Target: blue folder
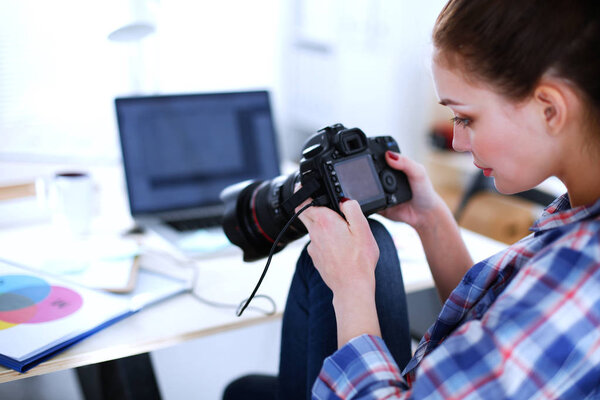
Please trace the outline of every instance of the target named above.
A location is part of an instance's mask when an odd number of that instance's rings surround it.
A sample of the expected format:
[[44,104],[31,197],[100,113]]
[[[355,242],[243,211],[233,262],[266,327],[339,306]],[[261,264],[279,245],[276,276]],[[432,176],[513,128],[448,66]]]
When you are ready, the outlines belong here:
[[[112,294],[82,287],[33,271],[0,260],[0,364],[20,372],[26,371],[95,333],[141,310],[149,305],[189,290],[190,286],[188,282],[142,269],[139,271],[136,287],[132,292],[125,294]],[[52,293],[64,293],[73,295],[74,311],[64,315],[52,312],[61,308],[60,297],[52,297]],[[54,308],[50,309],[47,302],[45,308],[41,305],[46,300],[51,301]],[[65,295],[64,299],[72,299]]]

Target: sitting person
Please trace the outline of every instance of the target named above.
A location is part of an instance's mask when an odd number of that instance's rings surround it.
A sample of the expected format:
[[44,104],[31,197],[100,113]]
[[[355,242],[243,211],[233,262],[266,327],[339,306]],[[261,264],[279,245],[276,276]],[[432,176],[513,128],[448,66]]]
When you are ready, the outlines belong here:
[[600,398],[600,78],[600,3],[594,0],[484,0],[449,0],[434,26],[432,72],[438,99],[454,112],[454,150],[472,153],[474,164],[493,179],[498,192],[509,194],[533,188],[552,175],[563,181],[568,191],[549,205],[531,228],[533,233],[499,253],[473,266],[452,214],[435,192],[421,165],[394,152],[386,155],[389,166],[407,173],[413,192],[412,200],[381,212],[387,218],[408,223],[418,231],[440,297],[446,302],[411,359],[404,293],[395,247],[382,225],[366,220],[356,200],[340,203],[345,219],[326,207],[311,207],[299,216],[309,231],[311,241],[299,259],[283,319],[280,373],[278,377],[245,377],[229,386],[224,397],[251,399],[253,389],[258,398],[301,399],[441,399],[454,398],[513,399],[546,398],[584,399]]

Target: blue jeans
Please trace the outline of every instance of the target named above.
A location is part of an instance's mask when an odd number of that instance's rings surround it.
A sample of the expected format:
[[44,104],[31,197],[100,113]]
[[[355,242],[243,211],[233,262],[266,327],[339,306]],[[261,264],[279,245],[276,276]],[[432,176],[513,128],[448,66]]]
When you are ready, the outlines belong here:
[[[224,400],[236,400],[239,393],[245,400],[256,399],[278,398],[282,400],[310,399],[312,386],[317,377],[325,358],[334,353],[338,349],[337,341],[336,320],[332,303],[333,294],[326,285],[315,268],[310,257],[305,249],[300,255],[289,292],[283,318],[279,377],[249,376],[234,381],[226,390]],[[369,220],[370,227],[379,246],[380,257],[375,270],[376,282],[376,302],[382,337],[401,369],[407,364],[411,355],[407,308],[404,288],[401,271],[395,246],[391,237],[385,228],[377,221]]]

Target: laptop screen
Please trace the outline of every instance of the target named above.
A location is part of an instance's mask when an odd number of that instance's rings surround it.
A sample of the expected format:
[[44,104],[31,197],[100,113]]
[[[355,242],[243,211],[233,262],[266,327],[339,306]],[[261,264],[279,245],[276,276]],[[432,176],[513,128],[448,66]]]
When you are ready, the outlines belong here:
[[219,194],[228,185],[248,179],[271,179],[280,174],[277,147],[268,93],[264,91],[247,92],[173,95],[117,98],[115,104],[130,205],[132,216],[215,205],[220,203]]

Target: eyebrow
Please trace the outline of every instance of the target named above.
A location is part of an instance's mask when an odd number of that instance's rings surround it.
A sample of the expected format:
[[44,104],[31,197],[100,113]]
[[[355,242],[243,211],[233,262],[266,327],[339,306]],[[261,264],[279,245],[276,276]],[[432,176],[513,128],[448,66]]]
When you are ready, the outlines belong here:
[[457,102],[450,99],[441,99],[438,103],[444,106],[451,105],[464,105],[461,103]]

